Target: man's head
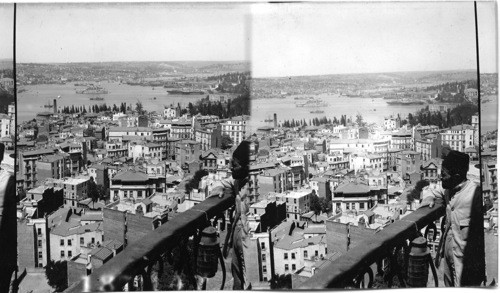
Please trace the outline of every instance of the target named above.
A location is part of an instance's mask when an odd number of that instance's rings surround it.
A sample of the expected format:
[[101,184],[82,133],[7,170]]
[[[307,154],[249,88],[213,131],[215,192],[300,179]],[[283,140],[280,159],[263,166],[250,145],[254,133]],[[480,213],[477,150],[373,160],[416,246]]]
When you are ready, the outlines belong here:
[[242,141],[233,153],[231,164],[232,177],[235,179],[244,179],[248,176],[249,170],[250,143],[250,142],[246,141]]
[[446,156],[443,161],[441,175],[442,187],[446,189],[452,189],[465,180],[466,180],[469,167],[469,156],[463,153],[457,151],[451,150]]

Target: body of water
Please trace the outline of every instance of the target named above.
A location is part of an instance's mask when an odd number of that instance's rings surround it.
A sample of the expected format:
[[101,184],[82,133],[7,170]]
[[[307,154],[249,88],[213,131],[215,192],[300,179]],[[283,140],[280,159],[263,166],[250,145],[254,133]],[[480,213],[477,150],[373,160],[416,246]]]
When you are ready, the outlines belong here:
[[[273,114],[277,113],[278,124],[286,120],[300,120],[305,119],[308,126],[310,119],[326,117],[332,119],[335,117],[340,120],[341,115],[346,115],[355,120],[358,113],[362,115],[365,122],[380,124],[384,122],[384,118],[392,115],[395,117],[399,114],[402,119],[405,119],[409,113],[415,113],[419,110],[426,107],[426,105],[391,105],[387,104],[388,100],[381,98],[375,98],[349,97],[337,95],[318,95],[313,97],[323,100],[329,106],[315,108],[305,107],[296,107],[295,103],[302,103],[306,100],[295,100],[295,96],[290,96],[283,99],[261,99],[252,101],[252,105],[251,132],[255,132],[257,128],[264,126],[272,126],[274,122],[266,122],[265,120],[273,119]],[[321,110],[325,113],[310,113],[317,110]]]
[[[20,123],[35,118],[36,114],[40,112],[48,111],[52,112],[54,108],[45,108],[44,105],[53,103],[53,99],[57,98],[57,107],[60,109],[65,106],[70,106],[74,105],[79,107],[85,104],[87,111],[89,105],[101,104],[105,103],[109,106],[117,105],[118,106],[123,102],[130,104],[135,108],[136,101],[141,101],[145,110],[161,112],[165,106],[181,104],[181,106],[185,106],[190,102],[194,103],[202,98],[206,97],[206,94],[200,95],[169,95],[164,87],[154,87],[132,86],[124,84],[103,82],[99,85],[107,90],[109,94],[76,94],[76,89],[82,90],[86,87],[76,86],[72,83],[61,85],[46,84],[36,85],[29,85],[21,87],[27,90],[17,95],[18,99],[17,116]],[[90,100],[91,97],[97,97],[97,95],[105,99],[101,101]],[[225,94],[221,96],[229,96]],[[61,98],[56,97],[61,96]]]
[[487,101],[480,104],[481,110],[481,132],[484,133],[497,129],[498,129],[498,117],[499,111],[498,107],[499,105],[498,100],[498,96],[494,95],[489,96],[482,96],[481,99]]

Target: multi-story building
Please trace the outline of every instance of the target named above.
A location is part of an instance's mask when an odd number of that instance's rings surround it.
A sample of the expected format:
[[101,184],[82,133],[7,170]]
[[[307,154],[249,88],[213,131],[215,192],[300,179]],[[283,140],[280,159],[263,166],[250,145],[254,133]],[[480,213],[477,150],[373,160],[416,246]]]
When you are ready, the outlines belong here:
[[212,127],[208,126],[203,128],[195,129],[194,132],[194,140],[201,144],[201,150],[204,151],[214,148],[221,148],[222,144],[222,140],[221,125],[213,125]]
[[363,169],[377,170],[381,172],[384,171],[386,163],[386,157],[381,154],[370,154],[362,153],[360,154],[352,154],[350,158],[350,169],[356,172]]
[[125,136],[152,136],[153,132],[152,128],[146,127],[111,127],[108,132],[108,139],[109,141],[116,140],[121,142],[124,135]]
[[64,177],[69,175],[68,171],[66,168],[66,156],[62,154],[56,154],[52,155],[42,156],[36,163],[37,173],[37,178],[39,182],[44,182],[47,178],[61,179]]
[[396,129],[400,127],[400,122],[398,118],[395,118],[391,116],[392,117],[386,117],[384,120],[384,128],[387,130],[392,130]]
[[241,116],[237,116],[229,119],[225,122],[221,123],[221,127],[222,135],[228,135],[231,139],[233,141],[233,145],[239,145],[247,135],[246,130],[247,122],[249,121],[250,117],[246,115]]
[[474,140],[474,130],[472,126],[466,124],[454,126],[449,129],[445,131],[441,134],[442,140],[443,145],[448,145],[452,149],[460,152],[464,152],[466,148],[472,147]]
[[139,158],[149,159],[154,158],[162,159],[163,148],[160,144],[142,141],[139,142],[131,143],[128,148],[128,157],[133,159],[134,163]]
[[301,215],[310,211],[310,196],[312,196],[312,189],[301,189],[294,191],[287,191],[283,196],[286,203],[287,221],[295,221],[300,220]]
[[67,207],[75,208],[78,206],[78,202],[86,198],[87,198],[87,191],[88,183],[91,177],[82,177],[80,178],[65,178],[62,182],[58,183],[61,184],[63,188],[64,192],[64,206]]
[[2,114],[4,113],[0,114],[0,137],[9,137],[14,133],[10,132],[15,130],[16,129],[11,127],[12,125],[11,120],[13,119],[7,114]]
[[407,177],[414,173],[419,173],[420,171],[421,162],[420,153],[413,151],[408,150],[406,151],[401,151],[398,155],[396,165],[396,170],[403,179]]
[[338,210],[343,211],[349,210],[364,211],[370,209],[377,202],[377,198],[371,194],[370,189],[368,185],[362,183],[352,182],[345,182],[347,183],[342,183],[333,191],[333,195],[332,202],[334,210]]
[[175,139],[182,139],[189,140],[193,138],[193,128],[192,121],[181,119],[180,119],[176,121],[172,121],[170,132],[170,138]]
[[24,178],[24,189],[30,189],[37,186],[37,172],[36,163],[42,156],[51,155],[56,153],[56,149],[38,149],[40,150],[28,151],[21,153],[20,152],[19,168],[20,172]]
[[167,157],[168,146],[168,142],[170,134],[170,130],[161,128],[155,128],[152,130],[153,142],[161,145],[162,147],[162,159],[166,159]]
[[442,143],[440,134],[434,134],[420,135],[419,133],[415,133],[414,144],[415,145],[414,150],[419,153],[420,153],[422,160],[429,160],[435,158],[441,157]]
[[176,118],[180,116],[180,113],[178,113],[177,109],[172,107],[167,107],[169,108],[165,108],[163,112],[163,117],[166,119],[171,119]]
[[138,171],[130,170],[125,170],[117,174],[111,179],[110,186],[110,195],[112,201],[128,199],[141,200],[145,199],[151,195],[155,192],[156,188],[155,184],[152,183],[149,177],[146,173]]
[[[325,228],[317,229],[314,227],[309,227],[304,229],[296,228],[292,230],[292,235],[286,234],[282,235],[279,239],[275,240],[273,245],[274,265],[275,274],[293,274],[300,269],[304,267],[306,261],[311,260],[317,260],[324,259],[328,252],[327,245],[327,241],[325,233]],[[309,229],[313,233],[308,232]],[[295,230],[302,230],[300,232]]]
[[176,143],[175,148],[175,159],[178,164],[181,165],[191,161],[198,160],[201,153],[200,144],[201,143],[191,140],[181,140]]
[[408,131],[401,130],[399,131],[391,134],[391,148],[402,149],[400,150],[411,149],[413,146],[412,141],[412,133]]
[[266,170],[257,175],[255,184],[256,183],[257,187],[256,194],[266,196],[269,192],[282,193],[289,189],[289,183],[287,186],[287,176],[288,170],[284,168],[275,168]]

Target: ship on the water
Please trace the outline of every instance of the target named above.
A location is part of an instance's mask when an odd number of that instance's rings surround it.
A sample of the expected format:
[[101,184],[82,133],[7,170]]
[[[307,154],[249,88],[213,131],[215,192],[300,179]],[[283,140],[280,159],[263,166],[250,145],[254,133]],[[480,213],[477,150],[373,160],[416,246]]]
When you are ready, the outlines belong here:
[[425,102],[420,100],[413,100],[403,99],[401,100],[389,101],[385,102],[389,105],[421,105],[425,104]]
[[46,104],[42,107],[47,108],[53,108],[54,106],[54,105],[50,103],[50,99],[47,103],[48,104]]
[[320,110],[316,110],[314,111],[310,111],[310,113],[315,114],[321,114],[325,112],[326,111]]
[[171,90],[167,90],[168,95],[169,94],[176,95],[200,95],[204,94],[204,91],[196,90],[180,90],[175,89]]
[[104,100],[104,98],[99,96],[95,97],[91,97],[90,100],[93,100],[100,101]]
[[85,89],[83,90],[76,90],[76,93],[79,94],[108,94],[108,91],[100,86],[90,85]]
[[327,107],[328,105],[329,104],[321,100],[317,99],[310,99],[305,102],[301,103],[295,103],[296,107]]

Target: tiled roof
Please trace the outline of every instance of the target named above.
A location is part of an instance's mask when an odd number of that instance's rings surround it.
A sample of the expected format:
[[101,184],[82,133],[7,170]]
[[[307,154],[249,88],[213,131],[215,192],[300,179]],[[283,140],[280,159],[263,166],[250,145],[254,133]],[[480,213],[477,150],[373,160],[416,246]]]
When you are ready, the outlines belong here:
[[146,181],[149,179],[147,175],[145,174],[146,173],[129,170],[118,174],[114,177],[113,178],[112,180],[118,180],[125,181],[140,182]]
[[339,186],[334,192],[336,193],[340,193],[341,192],[345,194],[354,194],[365,193],[369,193],[370,189],[368,185],[355,183],[356,182],[349,182]]

